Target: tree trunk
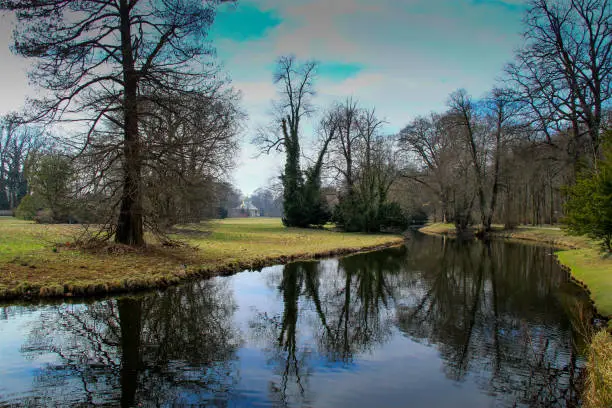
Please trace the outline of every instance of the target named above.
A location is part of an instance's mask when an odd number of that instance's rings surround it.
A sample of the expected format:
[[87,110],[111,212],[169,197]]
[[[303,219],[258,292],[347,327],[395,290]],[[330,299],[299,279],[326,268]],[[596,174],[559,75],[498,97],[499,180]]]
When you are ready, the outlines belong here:
[[140,342],[141,320],[141,300],[129,298],[125,298],[117,301],[121,333],[121,369],[120,373],[121,393],[121,407],[130,407],[135,406],[136,400],[136,394],[138,386],[138,375],[140,368]]
[[498,124],[496,134],[496,143],[494,159],[494,165],[493,184],[490,203],[489,209],[483,228],[485,232],[490,232],[491,230],[492,219],[496,208],[497,198],[499,187],[499,181],[501,148],[501,144],[502,128],[501,126],[503,113],[500,111],[498,118]]
[[135,246],[144,244],[142,205],[140,142],[138,131],[138,102],[137,97],[138,75],[135,69],[131,39],[130,12],[127,0],[121,0],[120,4],[124,91],[124,179],[119,218],[115,238],[116,242]]

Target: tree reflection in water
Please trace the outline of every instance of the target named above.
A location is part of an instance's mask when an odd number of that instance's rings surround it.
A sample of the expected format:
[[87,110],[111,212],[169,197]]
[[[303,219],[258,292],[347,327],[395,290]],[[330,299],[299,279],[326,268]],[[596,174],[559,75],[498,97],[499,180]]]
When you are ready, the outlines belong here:
[[275,287],[283,301],[283,312],[278,315],[259,314],[251,324],[254,337],[265,340],[280,381],[269,386],[274,400],[286,405],[309,402],[308,378],[317,369],[316,364],[335,364],[350,365],[354,359],[383,345],[393,335],[395,327],[415,341],[435,345],[444,363],[443,370],[449,379],[460,383],[470,378],[502,405],[555,406],[578,406],[583,361],[578,357],[573,343],[571,322],[561,304],[560,293],[567,279],[560,271],[550,253],[540,248],[496,242],[484,244],[477,242],[467,243],[423,237],[413,239],[406,248],[343,258],[336,262],[293,263],[285,266],[275,282]]
[[[284,406],[321,404],[318,374],[342,377],[344,373],[353,371],[370,354],[383,350],[408,361],[419,348],[414,342],[433,346],[442,362],[444,376],[455,383],[471,382],[496,399],[495,406],[578,406],[584,360],[578,355],[572,323],[589,321],[588,300],[575,295],[548,250],[502,242],[466,243],[416,235],[405,247],[320,262],[300,262],[267,269],[261,274],[244,274],[186,285],[153,294],[115,299],[77,306],[65,305],[44,309],[21,350],[28,357],[49,361],[48,353],[57,356],[35,373],[34,388],[25,405],[95,405],[175,405],[201,403],[211,406],[225,406],[247,401]],[[385,387],[409,398],[413,391],[400,376],[387,378]],[[232,285],[241,282],[254,293],[236,292],[242,312],[234,314],[236,307]],[[369,361],[384,370],[390,362],[383,357]],[[427,380],[444,390],[434,372]],[[267,387],[253,388],[254,381],[263,380]],[[245,328],[246,348],[237,327]],[[405,368],[407,376],[413,375],[409,362]],[[575,304],[581,306],[581,313],[572,313]],[[264,302],[273,293],[278,301]],[[437,357],[428,356],[433,364],[439,364]],[[363,392],[377,392],[375,385]]]
[[35,379],[33,397],[24,404],[120,404],[124,406],[134,406],[136,402],[147,405],[187,404],[203,400],[214,406],[225,406],[236,379],[236,350],[241,345],[237,333],[232,327],[232,317],[235,307],[230,291],[217,281],[204,281],[196,284],[182,286],[144,297],[126,297],[79,306],[63,305],[44,313],[22,348],[22,352],[32,357],[49,352],[57,356],[57,360],[40,370]]
[[518,403],[533,406],[578,406],[582,367],[577,357],[571,334],[572,327],[560,305],[558,294],[566,279],[559,271],[553,257],[541,248],[497,242],[487,244],[440,240],[438,247],[431,245],[429,237],[413,243],[410,252],[414,255],[408,258],[407,267],[417,274],[405,290],[411,295],[397,306],[399,328],[413,339],[436,345],[445,363],[447,377],[461,382],[469,376],[474,377],[481,387],[513,407]]
[[[304,404],[309,402],[308,379],[313,370],[309,365],[309,358],[324,358],[330,363],[350,364],[354,356],[371,349],[374,345],[383,343],[391,334],[394,318],[392,309],[388,308],[395,286],[393,281],[400,269],[402,258],[398,255],[406,249],[395,249],[376,256],[358,256],[342,258],[337,262],[303,262],[289,264],[283,267],[276,287],[284,305],[282,314],[270,316],[266,313],[258,313],[250,325],[254,337],[267,342],[266,348],[270,353],[270,361],[275,365],[280,383],[271,382],[269,388],[272,400],[284,406],[297,402]],[[308,334],[309,340],[299,341],[298,333]],[[316,345],[316,353],[311,349]]]

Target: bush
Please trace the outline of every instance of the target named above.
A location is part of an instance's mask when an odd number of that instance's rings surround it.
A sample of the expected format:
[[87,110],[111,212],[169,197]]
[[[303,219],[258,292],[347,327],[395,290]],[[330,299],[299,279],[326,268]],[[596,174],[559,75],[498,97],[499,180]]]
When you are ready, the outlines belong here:
[[83,197],[85,198],[73,199],[66,203],[64,216],[59,217],[63,219],[56,219],[55,222],[64,222],[84,224],[100,224],[105,222],[108,218],[108,209],[105,205],[105,201],[104,197]]
[[19,205],[15,210],[15,217],[25,220],[33,220],[36,216],[38,211],[43,208],[43,204],[39,197],[29,194],[22,198]]
[[428,221],[428,215],[423,209],[419,208],[420,209],[417,209],[408,216],[407,215],[408,221],[408,223],[414,225],[423,225],[427,223]]
[[314,226],[316,227],[325,225],[331,218],[331,214],[326,203],[321,194],[320,187],[316,185],[310,185],[308,182],[303,188],[303,201],[302,216],[308,226]]
[[49,209],[44,209],[37,211],[36,215],[32,218],[36,223],[43,224],[50,224],[57,223],[56,219],[53,216],[53,212]]
[[365,231],[366,217],[365,210],[360,200],[359,200],[353,195],[348,195],[350,196],[341,197],[339,202],[334,209],[332,219],[335,224],[348,232]]
[[300,175],[297,183],[291,184],[286,181],[288,180],[284,175],[282,178],[284,184],[283,201],[283,216],[282,220],[284,225],[290,227],[299,227],[303,228],[324,226],[331,219],[332,215],[329,210],[326,202],[321,193],[320,180],[313,170],[309,169],[306,174],[307,178],[305,182]]
[[385,203],[377,208],[371,205],[368,205],[355,195],[340,198],[340,203],[335,207],[333,215],[333,221],[347,232],[378,232],[383,229],[388,230],[405,230],[410,222],[397,202]]
[[409,223],[409,221],[398,203],[393,202],[383,204],[379,209],[378,219],[378,223],[380,228],[391,229],[396,229],[405,230]]

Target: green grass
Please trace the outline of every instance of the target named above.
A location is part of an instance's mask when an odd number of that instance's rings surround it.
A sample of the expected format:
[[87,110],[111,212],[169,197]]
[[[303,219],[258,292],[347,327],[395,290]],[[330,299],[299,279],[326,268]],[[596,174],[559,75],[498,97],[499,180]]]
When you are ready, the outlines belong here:
[[[191,245],[198,246],[202,251],[215,259],[221,258],[235,260],[244,260],[257,259],[262,255],[270,257],[320,253],[343,248],[357,248],[381,245],[390,241],[399,241],[399,236],[381,235],[371,235],[355,233],[341,233],[322,230],[291,228],[284,228],[278,218],[256,218],[252,219],[229,219],[211,222],[207,225],[198,228],[202,231],[210,230],[211,234],[207,236],[181,234],[177,235]],[[194,226],[186,226],[187,230]]]
[[431,223],[420,229],[421,232],[429,234],[440,235],[455,235],[456,231],[455,229],[455,225],[450,223]]
[[560,251],[556,253],[560,262],[570,268],[572,274],[576,280],[586,285],[590,291],[590,295],[599,313],[605,316],[612,317],[612,257],[603,255],[597,248],[585,248],[580,249]]
[[402,238],[395,235],[373,235],[334,232],[327,230],[284,228],[279,218],[230,219],[180,226],[175,229],[173,237],[189,244],[183,247],[167,247],[157,244],[153,237],[146,237],[151,244],[144,248],[136,250],[125,246],[110,245],[94,250],[79,250],[70,245],[83,231],[79,225],[40,225],[3,216],[0,220],[0,298],[43,296],[85,295],[165,286],[193,276],[208,276],[219,273],[225,273],[298,259],[352,252],[400,243]]
[[38,225],[31,222],[23,221],[10,217],[0,217],[0,262],[35,251],[43,250],[47,246],[58,240],[71,238],[71,234],[73,227],[62,225],[52,226]]

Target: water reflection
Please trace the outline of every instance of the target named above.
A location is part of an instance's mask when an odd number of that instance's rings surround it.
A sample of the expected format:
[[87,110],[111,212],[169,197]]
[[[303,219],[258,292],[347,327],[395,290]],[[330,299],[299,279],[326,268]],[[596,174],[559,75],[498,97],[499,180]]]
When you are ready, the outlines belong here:
[[468,376],[475,376],[479,385],[487,391],[502,398],[511,406],[517,402],[532,406],[575,406],[579,404],[580,374],[570,321],[564,314],[557,296],[567,278],[559,270],[550,252],[532,246],[494,242],[486,244],[469,244],[446,240],[440,242],[437,248],[426,244],[414,246],[422,251],[415,251],[408,264],[417,276],[406,288],[410,300],[398,305],[398,327],[415,340],[436,344],[444,361],[444,370],[448,377],[456,381],[463,381]]
[[312,269],[313,263],[295,263],[287,265],[282,269],[280,282],[277,288],[282,297],[283,310],[281,316],[258,312],[255,318],[250,324],[253,335],[266,343],[269,356],[269,361],[275,368],[275,372],[280,378],[280,382],[272,380],[269,384],[270,399],[280,405],[286,405],[288,400],[300,400],[305,404],[307,396],[308,377],[311,373],[307,364],[310,350],[298,344],[297,328],[300,311],[299,298],[304,295],[305,287],[311,288],[313,281],[319,277],[311,275],[317,271]]
[[[336,262],[305,262],[286,265],[280,273],[279,282],[272,279],[273,285],[282,298],[283,310],[279,316],[258,312],[250,325],[255,337],[268,342],[264,347],[272,353],[270,358],[280,379],[279,383],[270,382],[271,399],[283,405],[298,401],[304,405],[310,401],[308,393],[308,378],[313,371],[310,360],[323,358],[327,363],[350,364],[354,357],[384,343],[391,334],[394,320],[391,305],[405,248],[386,251],[376,256],[358,256],[342,258]],[[306,338],[301,343],[298,338],[300,321]]]
[[[407,400],[416,405],[479,406],[578,406],[583,361],[576,349],[577,338],[572,323],[589,320],[586,298],[577,295],[546,249],[506,243],[464,243],[416,235],[405,247],[320,262],[304,262],[185,285],[162,292],[77,305],[65,305],[27,310],[27,314],[39,310],[21,346],[21,354],[37,364],[30,391],[18,395],[23,405],[85,405],[160,406],[203,403],[209,406],[247,406],[251,405],[300,406],[371,405],[370,397],[386,406],[404,406]],[[1,310],[5,320],[19,320],[26,309],[12,307]],[[358,382],[357,378],[368,378],[377,372],[385,372],[384,387],[374,381]],[[443,367],[424,374],[415,353],[426,356],[426,367]],[[388,354],[407,362],[398,369]],[[17,401],[3,395],[0,384],[0,404]],[[347,392],[329,383],[348,383]],[[436,352],[424,354],[424,347]]]
[[137,402],[149,405],[185,404],[204,399],[223,407],[227,401],[226,395],[232,388],[236,379],[232,374],[235,370],[235,353],[240,344],[239,335],[232,327],[232,315],[235,308],[231,293],[221,285],[205,281],[192,285],[170,289],[164,292],[144,297],[127,297],[85,305],[64,305],[52,308],[43,313],[21,349],[30,358],[49,353],[57,356],[53,362],[41,368],[34,380],[34,388],[29,401],[22,401],[27,405],[61,402],[65,404],[92,404],[119,403],[123,406],[134,406]]

